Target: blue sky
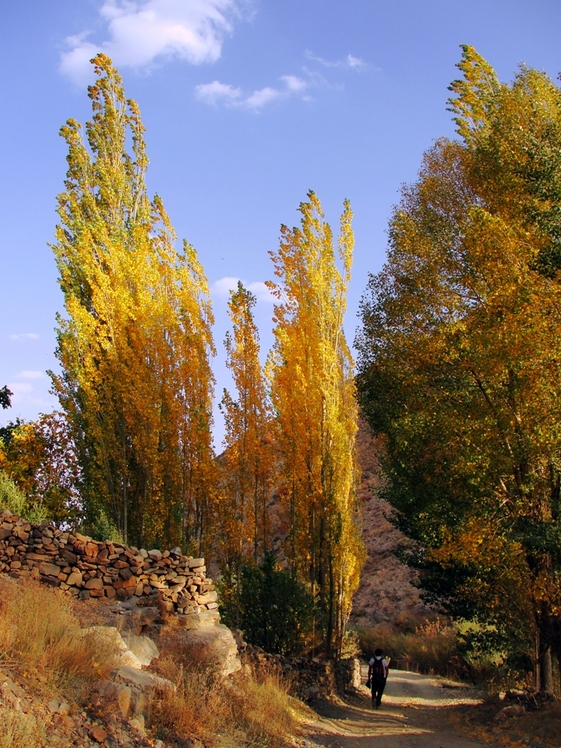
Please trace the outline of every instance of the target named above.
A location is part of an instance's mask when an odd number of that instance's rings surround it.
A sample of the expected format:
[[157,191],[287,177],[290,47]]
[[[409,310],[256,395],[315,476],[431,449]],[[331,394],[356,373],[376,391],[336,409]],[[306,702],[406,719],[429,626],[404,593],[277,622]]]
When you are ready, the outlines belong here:
[[[0,413],[0,424],[19,416],[28,419],[57,407],[44,371],[55,367],[55,314],[64,308],[49,244],[56,224],[55,199],[63,185],[66,151],[58,130],[69,116],[84,122],[91,116],[85,87],[92,77],[88,60],[99,49],[112,56],[123,77],[127,94],[139,103],[146,131],[149,158],[148,189],[161,195],[178,235],[194,245],[209,277],[217,322],[215,330],[217,393],[227,384],[221,346],[228,323],[226,310],[228,279],[243,279],[260,297],[257,310],[264,350],[271,344],[271,304],[261,286],[273,274],[268,252],[277,248],[280,223],[297,224],[297,208],[310,188],[316,192],[334,229],[345,198],[350,198],[355,216],[356,250],[346,329],[351,341],[357,324],[356,311],[370,271],[375,273],[384,262],[387,223],[401,184],[414,179],[424,150],[438,137],[455,134],[446,105],[448,83],[456,77],[461,43],[472,44],[494,66],[502,80],[511,80],[521,61],[556,77],[561,69],[561,4],[556,0],[247,0],[0,0],[0,91],[4,108],[0,123],[0,352],[0,382],[14,391],[13,408]],[[220,449],[221,425],[217,423],[216,438]]]

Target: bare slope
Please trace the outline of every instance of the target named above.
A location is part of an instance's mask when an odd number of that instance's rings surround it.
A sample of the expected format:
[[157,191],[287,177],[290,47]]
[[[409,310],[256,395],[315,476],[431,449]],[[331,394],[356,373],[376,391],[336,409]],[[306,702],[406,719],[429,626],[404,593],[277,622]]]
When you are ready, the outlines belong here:
[[423,615],[429,610],[420,601],[419,591],[414,586],[415,572],[400,562],[395,555],[399,544],[406,541],[403,535],[387,520],[393,510],[389,504],[378,496],[380,476],[378,455],[380,448],[366,423],[361,421],[357,438],[358,456],[361,472],[359,495],[363,508],[363,538],[368,555],[362,574],[360,585],[354,597],[351,624],[357,626],[371,626],[381,623],[397,623],[412,614]]

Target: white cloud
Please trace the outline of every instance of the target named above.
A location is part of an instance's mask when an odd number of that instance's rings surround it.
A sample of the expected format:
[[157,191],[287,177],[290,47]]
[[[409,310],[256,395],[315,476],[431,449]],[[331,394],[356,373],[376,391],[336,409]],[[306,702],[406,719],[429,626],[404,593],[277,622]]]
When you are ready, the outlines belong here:
[[41,379],[46,377],[46,373],[42,371],[32,370],[23,370],[18,376],[23,379],[31,380],[36,379]]
[[[235,277],[225,277],[220,279],[212,284],[212,291],[216,297],[223,298],[229,298],[229,292],[237,289],[238,282],[242,279]],[[255,295],[258,301],[263,301],[273,303],[275,299],[264,282],[260,281],[252,282],[242,281],[242,283],[245,288]]]
[[232,32],[234,20],[241,16],[241,6],[244,0],[103,0],[99,13],[107,38],[99,44],[87,40],[92,33],[88,31],[67,38],[66,42],[70,49],[61,55],[60,71],[76,83],[82,84],[90,80],[92,73],[89,61],[96,53],[103,52],[111,57],[117,67],[147,68],[156,61],[167,58],[177,58],[196,64],[216,61],[220,56],[224,38]]
[[39,339],[39,335],[35,333],[23,333],[21,334],[15,334],[9,335],[10,339],[16,340],[23,339],[29,339],[34,340]]
[[228,84],[224,84],[216,80],[211,83],[198,85],[195,89],[195,95],[201,101],[208,104],[217,105],[222,104],[228,107],[235,107],[258,111],[271,102],[287,98],[295,95],[307,99],[305,93],[310,85],[308,81],[293,75],[285,75],[280,78],[281,84],[278,88],[268,87],[255,90],[250,93],[244,93],[241,89]]
[[366,63],[361,59],[349,54],[344,58],[342,60],[330,61],[315,55],[310,50],[306,50],[305,54],[306,58],[319,63],[325,67],[332,68],[344,68],[358,71],[366,67]]
[[10,391],[16,396],[31,393],[33,390],[33,385],[29,383],[14,382],[10,382],[7,386]]
[[196,87],[196,94],[197,98],[205,103],[215,105],[219,103],[225,103],[231,105],[235,105],[240,99],[242,95],[241,89],[232,86],[228,84],[221,83],[216,80],[208,84],[201,84]]

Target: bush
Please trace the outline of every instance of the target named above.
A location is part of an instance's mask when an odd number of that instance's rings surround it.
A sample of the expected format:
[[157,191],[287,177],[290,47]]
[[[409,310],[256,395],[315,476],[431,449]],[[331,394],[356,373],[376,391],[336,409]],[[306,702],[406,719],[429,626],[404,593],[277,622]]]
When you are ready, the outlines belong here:
[[0,512],[7,510],[26,519],[28,522],[39,523],[46,519],[46,513],[41,506],[31,506],[25,495],[8,474],[0,469]]
[[527,671],[531,669],[531,661],[520,653],[516,656],[505,649],[500,637],[493,637],[493,631],[476,623],[464,621],[453,623],[441,617],[423,621],[409,617],[396,626],[380,625],[373,628],[357,629],[361,651],[370,659],[376,647],[380,647],[392,660],[391,665],[395,668],[468,680],[488,688],[502,689],[523,686],[527,677]]
[[243,631],[245,640],[249,643],[262,647],[267,652],[288,655],[298,654],[312,645],[312,637],[315,607],[312,597],[307,590],[289,571],[278,569],[274,555],[269,552],[260,565],[243,564],[238,575],[226,575],[218,582],[221,596],[221,611],[225,625],[238,627]]
[[[393,667],[428,674],[436,674],[452,677],[466,677],[468,670],[459,649],[457,629],[445,620],[436,617],[434,620],[417,623],[414,630],[401,631],[388,625],[382,625],[368,629],[358,629],[361,650],[370,658],[377,647],[381,648],[386,656],[391,657]],[[408,621],[408,630],[412,621]]]

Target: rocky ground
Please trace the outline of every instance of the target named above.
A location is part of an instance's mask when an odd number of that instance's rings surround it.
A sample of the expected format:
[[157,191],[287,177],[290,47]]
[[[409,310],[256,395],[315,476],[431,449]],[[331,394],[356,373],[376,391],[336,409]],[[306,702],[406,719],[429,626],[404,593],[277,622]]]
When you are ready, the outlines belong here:
[[389,520],[392,510],[387,502],[379,498],[380,478],[378,455],[380,448],[366,423],[362,420],[357,437],[358,457],[361,470],[361,481],[358,494],[363,508],[363,537],[368,556],[362,575],[360,585],[354,597],[351,625],[367,627],[382,623],[396,623],[412,615],[423,617],[430,611],[421,601],[419,591],[414,585],[415,572],[400,562],[395,554],[400,544],[407,542],[402,533],[394,527]]

